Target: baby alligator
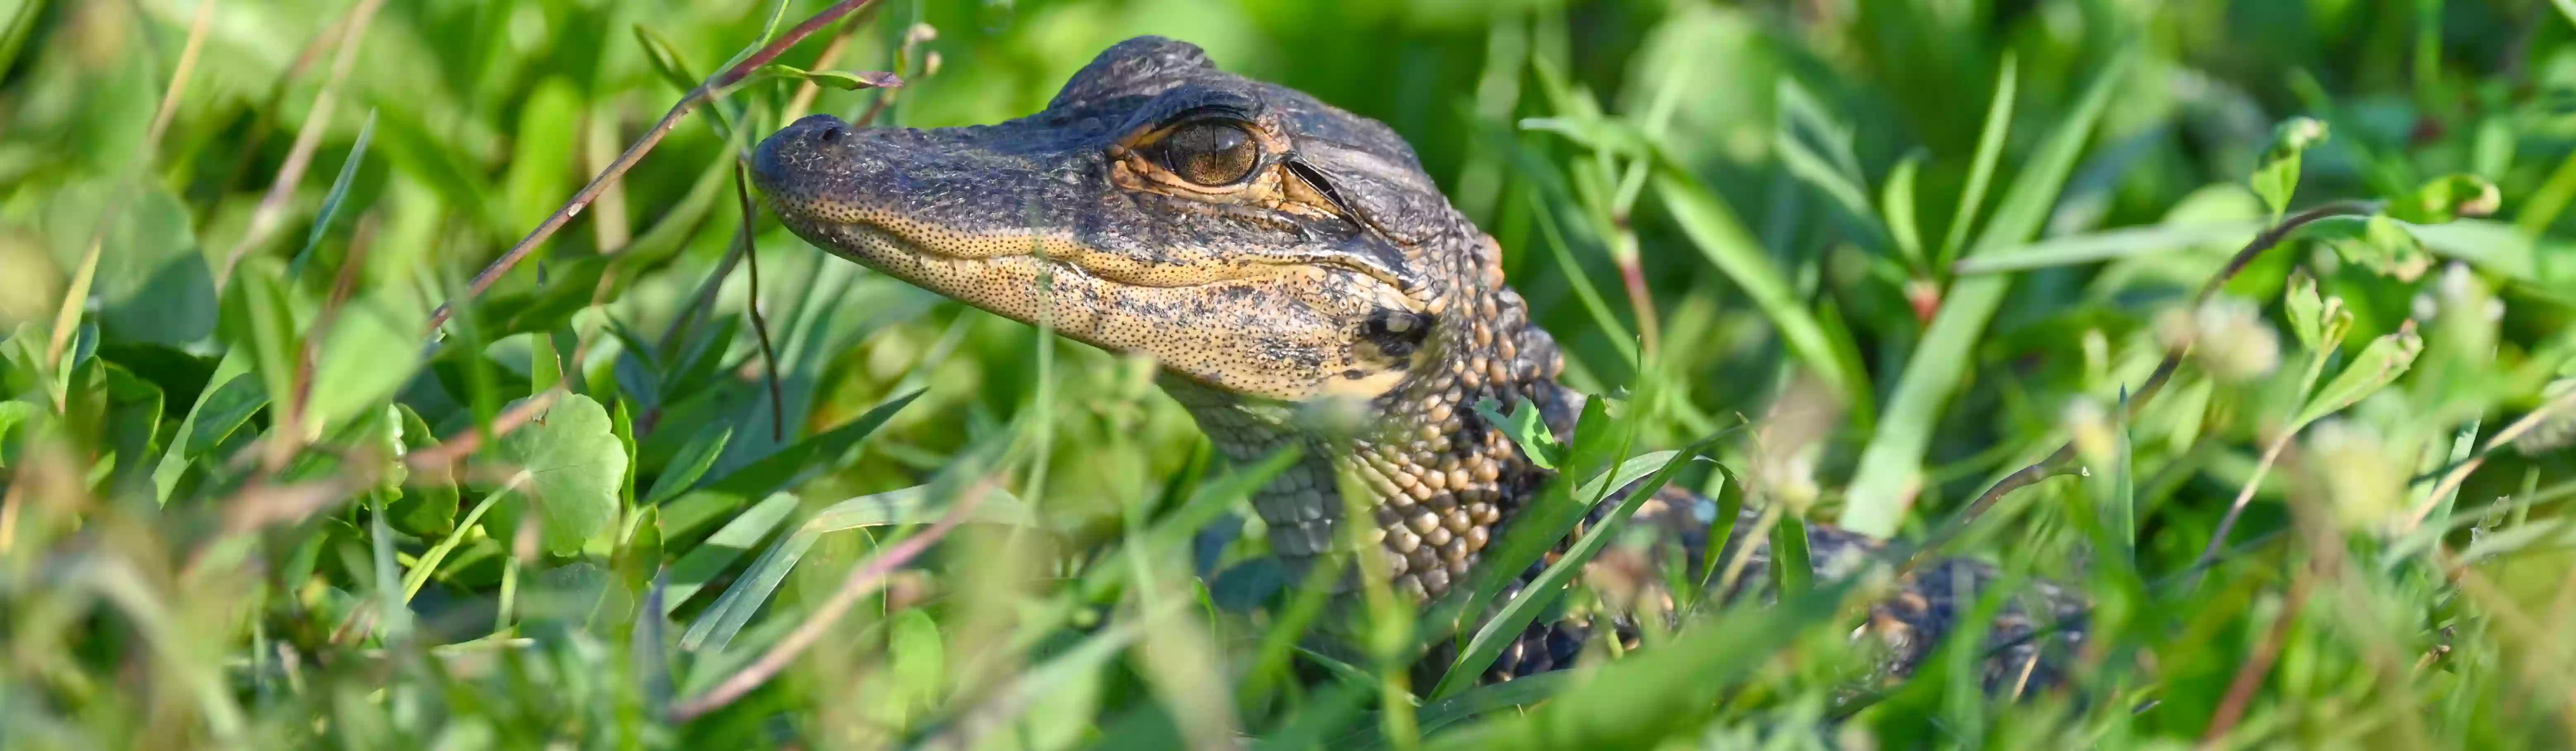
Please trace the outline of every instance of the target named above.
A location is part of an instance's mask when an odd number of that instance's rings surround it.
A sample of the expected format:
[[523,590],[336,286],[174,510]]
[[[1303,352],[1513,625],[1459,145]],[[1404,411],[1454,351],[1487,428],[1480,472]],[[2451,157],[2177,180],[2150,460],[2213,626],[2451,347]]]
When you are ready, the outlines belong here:
[[[1465,582],[1484,551],[1550,477],[1473,405],[1533,403],[1561,434],[1572,427],[1582,396],[1559,384],[1562,355],[1503,278],[1497,244],[1452,207],[1394,131],[1297,91],[1219,71],[1195,45],[1145,36],[1112,46],[1073,77],[1043,112],[995,125],[936,129],[855,128],[826,114],[803,118],[764,140],[755,153],[754,179],[783,223],[816,246],[948,297],[1026,323],[1048,318],[1057,333],[1112,351],[1149,355],[1161,364],[1160,385],[1190,412],[1223,455],[1247,463],[1293,443],[1304,456],[1253,497],[1272,551],[1296,571],[1334,553],[1346,486],[1364,494],[1365,538],[1382,548],[1394,590],[1416,598],[1436,597]],[[1901,579],[1858,630],[1886,644],[1881,675],[1906,676],[1970,603],[1953,599],[1997,578],[1985,564],[1952,558]],[[2059,623],[2051,638],[2031,639],[2040,623],[2013,606],[1991,627],[1987,685],[2015,691],[2049,680],[2075,631]],[[1533,624],[1483,676],[1493,681],[1566,667],[1600,622],[1633,642],[1637,612],[1602,618],[1579,614]],[[1672,490],[1645,501],[1631,524],[1664,531],[1695,560],[1706,559],[1709,501]],[[1878,550],[1877,540],[1818,523],[1806,530],[1819,580]],[[1717,561],[1752,542],[1738,581],[1763,582],[1766,555],[1749,511]],[[2045,584],[2035,585],[2050,622],[2081,607]],[[1452,655],[1445,645],[1424,661],[1436,669]]]

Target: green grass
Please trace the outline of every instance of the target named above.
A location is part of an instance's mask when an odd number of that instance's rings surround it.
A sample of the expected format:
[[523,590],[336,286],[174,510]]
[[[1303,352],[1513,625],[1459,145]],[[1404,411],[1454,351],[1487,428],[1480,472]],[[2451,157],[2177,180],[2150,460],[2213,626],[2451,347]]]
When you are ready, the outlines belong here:
[[[890,0],[789,47],[773,67],[701,108],[429,343],[425,322],[698,84],[828,4],[820,0],[0,0],[0,640],[0,747],[1028,748],[1262,747],[2491,748],[2576,746],[2576,528],[2560,510],[2576,493],[2576,166],[2576,6],[2562,0],[1826,1]],[[1419,616],[1377,589],[1334,600],[1272,564],[1244,497],[1294,457],[1222,463],[1140,361],[1061,341],[825,256],[763,219],[744,232],[732,153],[802,111],[923,127],[988,122],[1033,111],[1101,48],[1140,32],[1194,40],[1226,68],[1296,87],[1397,128],[1458,205],[1502,243],[1508,276],[1567,349],[1569,383],[1622,404],[1589,416],[1546,503],[1572,508],[1605,470],[1920,543],[2088,592],[2094,621],[2065,688],[2009,703],[1975,690],[1976,644],[1947,644],[1911,683],[1856,692],[1848,636],[1871,582],[1784,579],[1776,607],[1701,607],[1621,660],[1596,643],[1590,668],[1497,686],[1413,683],[1401,669],[1417,644],[1455,638],[1481,666],[1499,634],[1436,628],[1463,603],[1529,619],[1620,594],[1573,562],[1508,603],[1492,580]],[[2227,276],[2228,257],[2283,215],[2353,205]],[[1969,520],[1963,514],[1992,484],[2068,445],[2067,460]],[[902,89],[802,89],[806,71],[894,71]],[[1615,524],[1583,537],[1585,555],[1624,550]],[[2150,373],[2188,339],[2173,378],[2148,392]]]

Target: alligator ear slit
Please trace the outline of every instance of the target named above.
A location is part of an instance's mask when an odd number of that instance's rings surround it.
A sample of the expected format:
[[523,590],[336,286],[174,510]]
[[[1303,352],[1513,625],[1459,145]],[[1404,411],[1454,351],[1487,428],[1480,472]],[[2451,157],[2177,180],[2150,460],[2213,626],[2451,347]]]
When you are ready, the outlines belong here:
[[1284,166],[1301,181],[1321,195],[1339,212],[1357,224],[1365,224],[1354,208],[1318,170],[1292,157],[1284,162]]

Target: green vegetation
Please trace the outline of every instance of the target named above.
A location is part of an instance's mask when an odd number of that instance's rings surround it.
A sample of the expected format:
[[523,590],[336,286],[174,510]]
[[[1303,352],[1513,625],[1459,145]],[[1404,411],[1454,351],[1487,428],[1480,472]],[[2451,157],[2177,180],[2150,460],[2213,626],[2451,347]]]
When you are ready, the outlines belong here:
[[[886,0],[804,39],[693,114],[487,292],[466,294],[474,274],[541,223],[687,92],[830,4],[820,0],[0,0],[0,661],[0,748],[1156,748],[1662,747],[1785,748],[2500,748],[2576,746],[2576,449],[2576,4],[2565,0],[1600,0]],[[1786,580],[1778,607],[1710,608],[1632,658],[1495,686],[1409,684],[1398,659],[1418,640],[1452,637],[1385,600],[1286,590],[1241,499],[1280,466],[1220,463],[1144,362],[1061,341],[828,257],[742,208],[733,153],[805,111],[922,127],[987,122],[1031,112],[1099,49],[1141,32],[1194,40],[1227,68],[1300,88],[1402,131],[1457,205],[1497,237],[1537,319],[1566,343],[1571,384],[1615,399],[1569,447],[1523,422],[1515,435],[1569,472],[1551,498],[1592,497],[1574,478],[1644,476],[1684,448],[1710,451],[1657,476],[1722,498],[1989,559],[2090,593],[2093,623],[2068,686],[2010,702],[1976,690],[1974,644],[1950,645],[1912,682],[1868,692],[1850,683],[1853,582]],[[1617,586],[1565,566],[1573,603],[1617,598]],[[2281,222],[2302,223],[2236,274],[2229,257]],[[1543,619],[1563,606],[1523,597],[1504,612]],[[461,300],[434,345],[423,333],[444,300]]]

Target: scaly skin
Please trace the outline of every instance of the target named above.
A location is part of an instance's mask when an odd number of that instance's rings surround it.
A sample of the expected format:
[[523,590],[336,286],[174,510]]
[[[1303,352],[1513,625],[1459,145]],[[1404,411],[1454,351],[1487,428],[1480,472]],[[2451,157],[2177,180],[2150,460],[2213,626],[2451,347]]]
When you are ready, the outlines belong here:
[[[1582,397],[1556,382],[1563,363],[1553,338],[1529,322],[1524,301],[1504,283],[1496,243],[1450,206],[1396,133],[1296,91],[1218,71],[1195,45],[1145,36],[1112,47],[1072,78],[1044,112],[994,125],[943,129],[855,129],[830,116],[808,116],[766,139],[755,154],[755,181],[785,225],[818,247],[971,305],[1027,323],[1049,316],[1057,333],[1107,349],[1151,355],[1164,367],[1161,383],[1231,460],[1253,461],[1286,444],[1301,444],[1307,457],[1253,497],[1274,552],[1297,571],[1334,552],[1346,476],[1371,517],[1363,537],[1383,548],[1397,592],[1432,598],[1467,580],[1482,551],[1550,476],[1471,409],[1479,400],[1532,401],[1561,433],[1570,428]],[[1874,608],[1864,629],[1892,645],[1883,673],[1903,676],[1954,620],[1953,591],[1995,578],[1986,566],[1962,559],[1933,566]],[[1572,661],[1595,619],[1582,615],[1535,625],[1486,674],[1493,680],[1556,669]],[[1661,530],[1694,561],[1705,553],[1709,501],[1676,491],[1649,500],[1631,524]],[[1830,526],[1811,525],[1808,534],[1819,575],[1841,574],[1879,543]],[[2008,649],[1986,668],[1990,685],[2015,689],[2055,674],[2034,643]],[[1997,624],[1990,639],[2019,641],[2032,627],[2016,608]],[[1741,581],[1765,581],[1759,540]],[[2075,603],[2043,586],[2051,610],[2070,613]],[[1608,618],[1632,639],[1630,614]],[[1446,648],[1423,664],[1445,665]]]

